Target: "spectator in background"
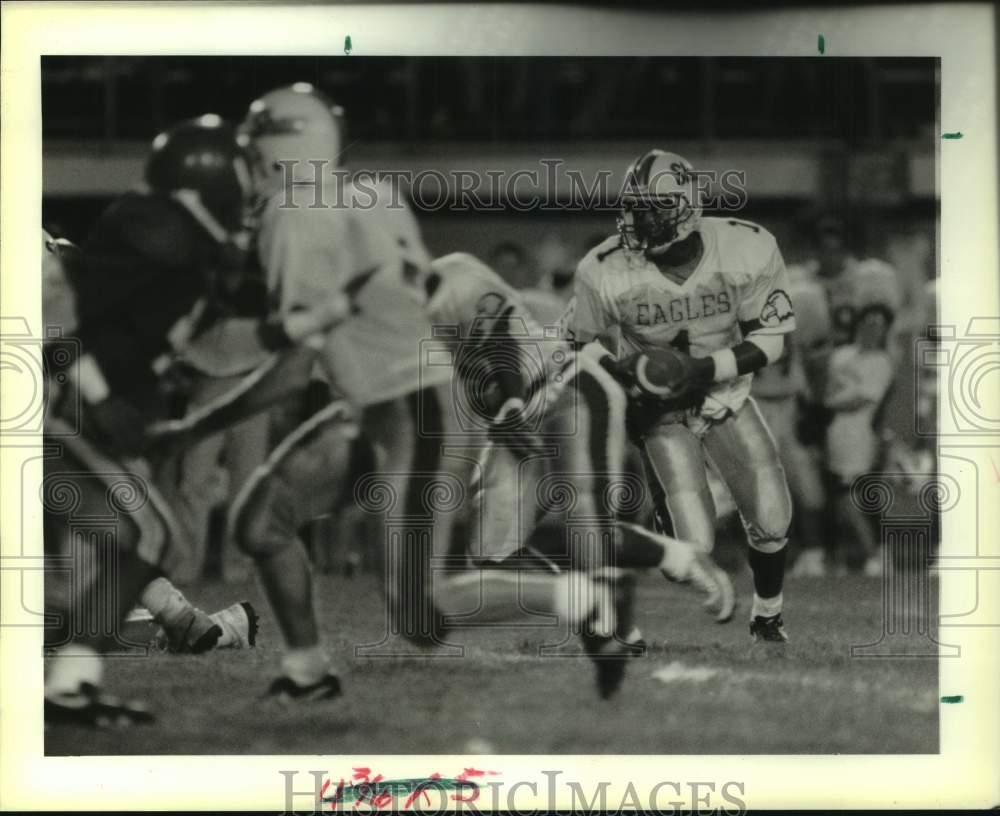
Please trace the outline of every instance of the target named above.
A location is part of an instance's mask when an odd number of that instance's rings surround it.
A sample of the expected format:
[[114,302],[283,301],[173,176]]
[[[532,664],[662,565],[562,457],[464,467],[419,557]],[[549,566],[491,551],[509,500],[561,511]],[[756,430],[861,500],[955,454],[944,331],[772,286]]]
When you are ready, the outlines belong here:
[[924,334],[927,326],[934,321],[933,310],[928,314],[926,306],[926,288],[934,273],[934,249],[933,226],[913,225],[892,234],[887,239],[884,256],[897,272],[900,286],[901,302],[894,325],[894,332],[905,341]]
[[489,264],[508,284],[517,289],[521,289],[533,282],[528,255],[525,249],[521,245],[511,241],[504,241],[495,246],[489,257]]
[[903,301],[902,286],[898,272],[885,261],[869,257],[861,261],[849,251],[843,224],[832,216],[824,216],[818,220],[814,229],[815,258],[807,267],[815,274],[815,280],[825,289],[831,322],[831,341],[834,347],[850,343],[859,310],[874,303],[881,303],[894,314],[898,314]]
[[881,459],[880,435],[877,426],[879,408],[886,398],[893,382],[895,365],[887,349],[887,342],[894,315],[884,304],[876,303],[865,307],[859,312],[853,326],[853,342],[839,347],[831,354],[824,404],[833,413],[826,435],[826,459],[834,489],[834,507],[838,540],[844,547],[844,559],[849,570],[856,571],[863,569],[870,575],[878,575],[882,564],[872,520],[852,500],[851,485],[859,477],[873,470]]
[[557,234],[551,233],[540,243],[536,254],[539,277],[536,285],[521,290],[521,295],[526,307],[541,326],[552,326],[558,324],[573,293],[573,283],[577,258],[573,257],[569,247]]

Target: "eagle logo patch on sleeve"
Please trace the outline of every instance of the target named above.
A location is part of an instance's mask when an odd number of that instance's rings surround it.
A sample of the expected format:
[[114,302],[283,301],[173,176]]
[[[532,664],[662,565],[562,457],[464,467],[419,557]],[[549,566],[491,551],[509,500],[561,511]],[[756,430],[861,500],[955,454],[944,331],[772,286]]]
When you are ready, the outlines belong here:
[[763,327],[776,327],[794,316],[794,312],[790,297],[784,290],[776,289],[770,293],[760,313],[760,321]]

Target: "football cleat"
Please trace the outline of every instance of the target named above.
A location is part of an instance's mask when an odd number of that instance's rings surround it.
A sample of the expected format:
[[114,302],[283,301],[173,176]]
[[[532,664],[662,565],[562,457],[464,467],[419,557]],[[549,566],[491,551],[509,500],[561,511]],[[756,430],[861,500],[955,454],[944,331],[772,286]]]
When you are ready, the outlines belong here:
[[156,643],[174,653],[202,654],[214,649],[223,635],[223,629],[211,616],[199,609],[193,607],[176,623],[164,627]]
[[116,728],[127,727],[134,724],[146,724],[155,721],[155,716],[143,705],[133,701],[124,701],[101,693],[97,687],[89,683],[82,683],[76,693],[56,694],[44,697],[44,719],[46,726],[61,725],[73,725],[102,728]]
[[248,601],[242,601],[234,604],[209,616],[222,630],[222,636],[218,641],[215,648],[224,648],[245,649],[254,648],[259,627],[259,617],[256,613],[254,608]]
[[[633,613],[635,590],[635,578],[633,574],[610,570],[590,576],[599,588],[603,586],[610,589],[614,607],[614,631],[609,635],[593,633],[594,626],[601,620],[601,603],[584,625],[583,645],[595,668],[598,693],[602,699],[608,699],[616,693],[623,683],[629,658],[645,654],[645,645],[633,623]],[[639,635],[639,643],[629,639],[634,635]]]
[[617,651],[613,652],[590,654],[596,670],[596,680],[599,696],[603,699],[608,699],[615,695],[624,681],[626,666],[629,654]]
[[332,673],[328,673],[317,682],[302,686],[288,676],[282,676],[274,680],[269,688],[266,696],[284,702],[304,700],[309,701],[331,700],[342,695],[342,687],[339,677]]
[[750,631],[752,643],[765,642],[785,643],[789,641],[780,613],[772,616],[755,616],[750,624]]

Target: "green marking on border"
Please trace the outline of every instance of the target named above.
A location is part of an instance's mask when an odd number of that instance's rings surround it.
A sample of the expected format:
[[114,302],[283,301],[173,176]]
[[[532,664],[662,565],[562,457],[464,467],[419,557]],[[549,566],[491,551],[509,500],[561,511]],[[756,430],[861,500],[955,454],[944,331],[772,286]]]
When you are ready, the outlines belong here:
[[824,35],[820,34],[818,35],[817,44],[818,50],[821,55],[825,53],[825,39]]
[[351,35],[346,35],[344,42],[344,51],[346,55],[350,55],[352,51],[352,40]]
[[942,696],[940,699],[941,703],[945,703],[952,704],[961,703],[965,700],[963,695],[952,695],[950,696]]
[[942,136],[943,139],[959,139],[963,138],[963,133],[959,131],[957,132],[951,132],[943,133]]

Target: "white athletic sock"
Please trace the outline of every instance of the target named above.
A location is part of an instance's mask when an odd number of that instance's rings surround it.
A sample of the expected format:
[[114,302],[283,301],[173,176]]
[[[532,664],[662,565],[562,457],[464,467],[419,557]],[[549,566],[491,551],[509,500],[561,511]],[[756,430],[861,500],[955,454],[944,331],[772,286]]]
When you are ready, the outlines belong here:
[[220,612],[209,615],[213,622],[220,626],[222,633],[215,646],[216,649],[229,647],[236,641],[237,637],[232,626],[224,623],[222,619],[227,610],[221,610]]
[[319,645],[309,647],[289,649],[282,657],[282,668],[283,674],[302,686],[310,685],[319,681],[326,675],[330,667],[330,662]]
[[759,597],[755,592],[751,612],[751,620],[756,616],[769,617],[779,614],[782,610],[782,605],[783,597],[781,593],[772,598],[764,599]]
[[52,696],[77,693],[82,683],[86,682],[96,686],[100,685],[103,674],[103,663],[97,652],[92,648],[79,644],[69,644],[58,649],[47,670],[45,680],[45,696]]
[[675,581],[685,581],[689,580],[696,553],[692,545],[669,536],[651,531],[631,523],[621,522],[620,525],[636,535],[643,536],[660,545],[663,551],[663,556],[658,566],[661,572],[669,579]]
[[695,552],[691,547],[675,539],[658,534],[656,538],[664,547],[664,556],[659,566],[660,570],[669,578],[676,581],[687,581],[691,576],[691,572],[695,557]]
[[193,607],[183,594],[163,576],[152,581],[143,591],[141,597],[141,602],[150,612],[156,621],[165,626],[175,625],[187,618],[193,613]]

